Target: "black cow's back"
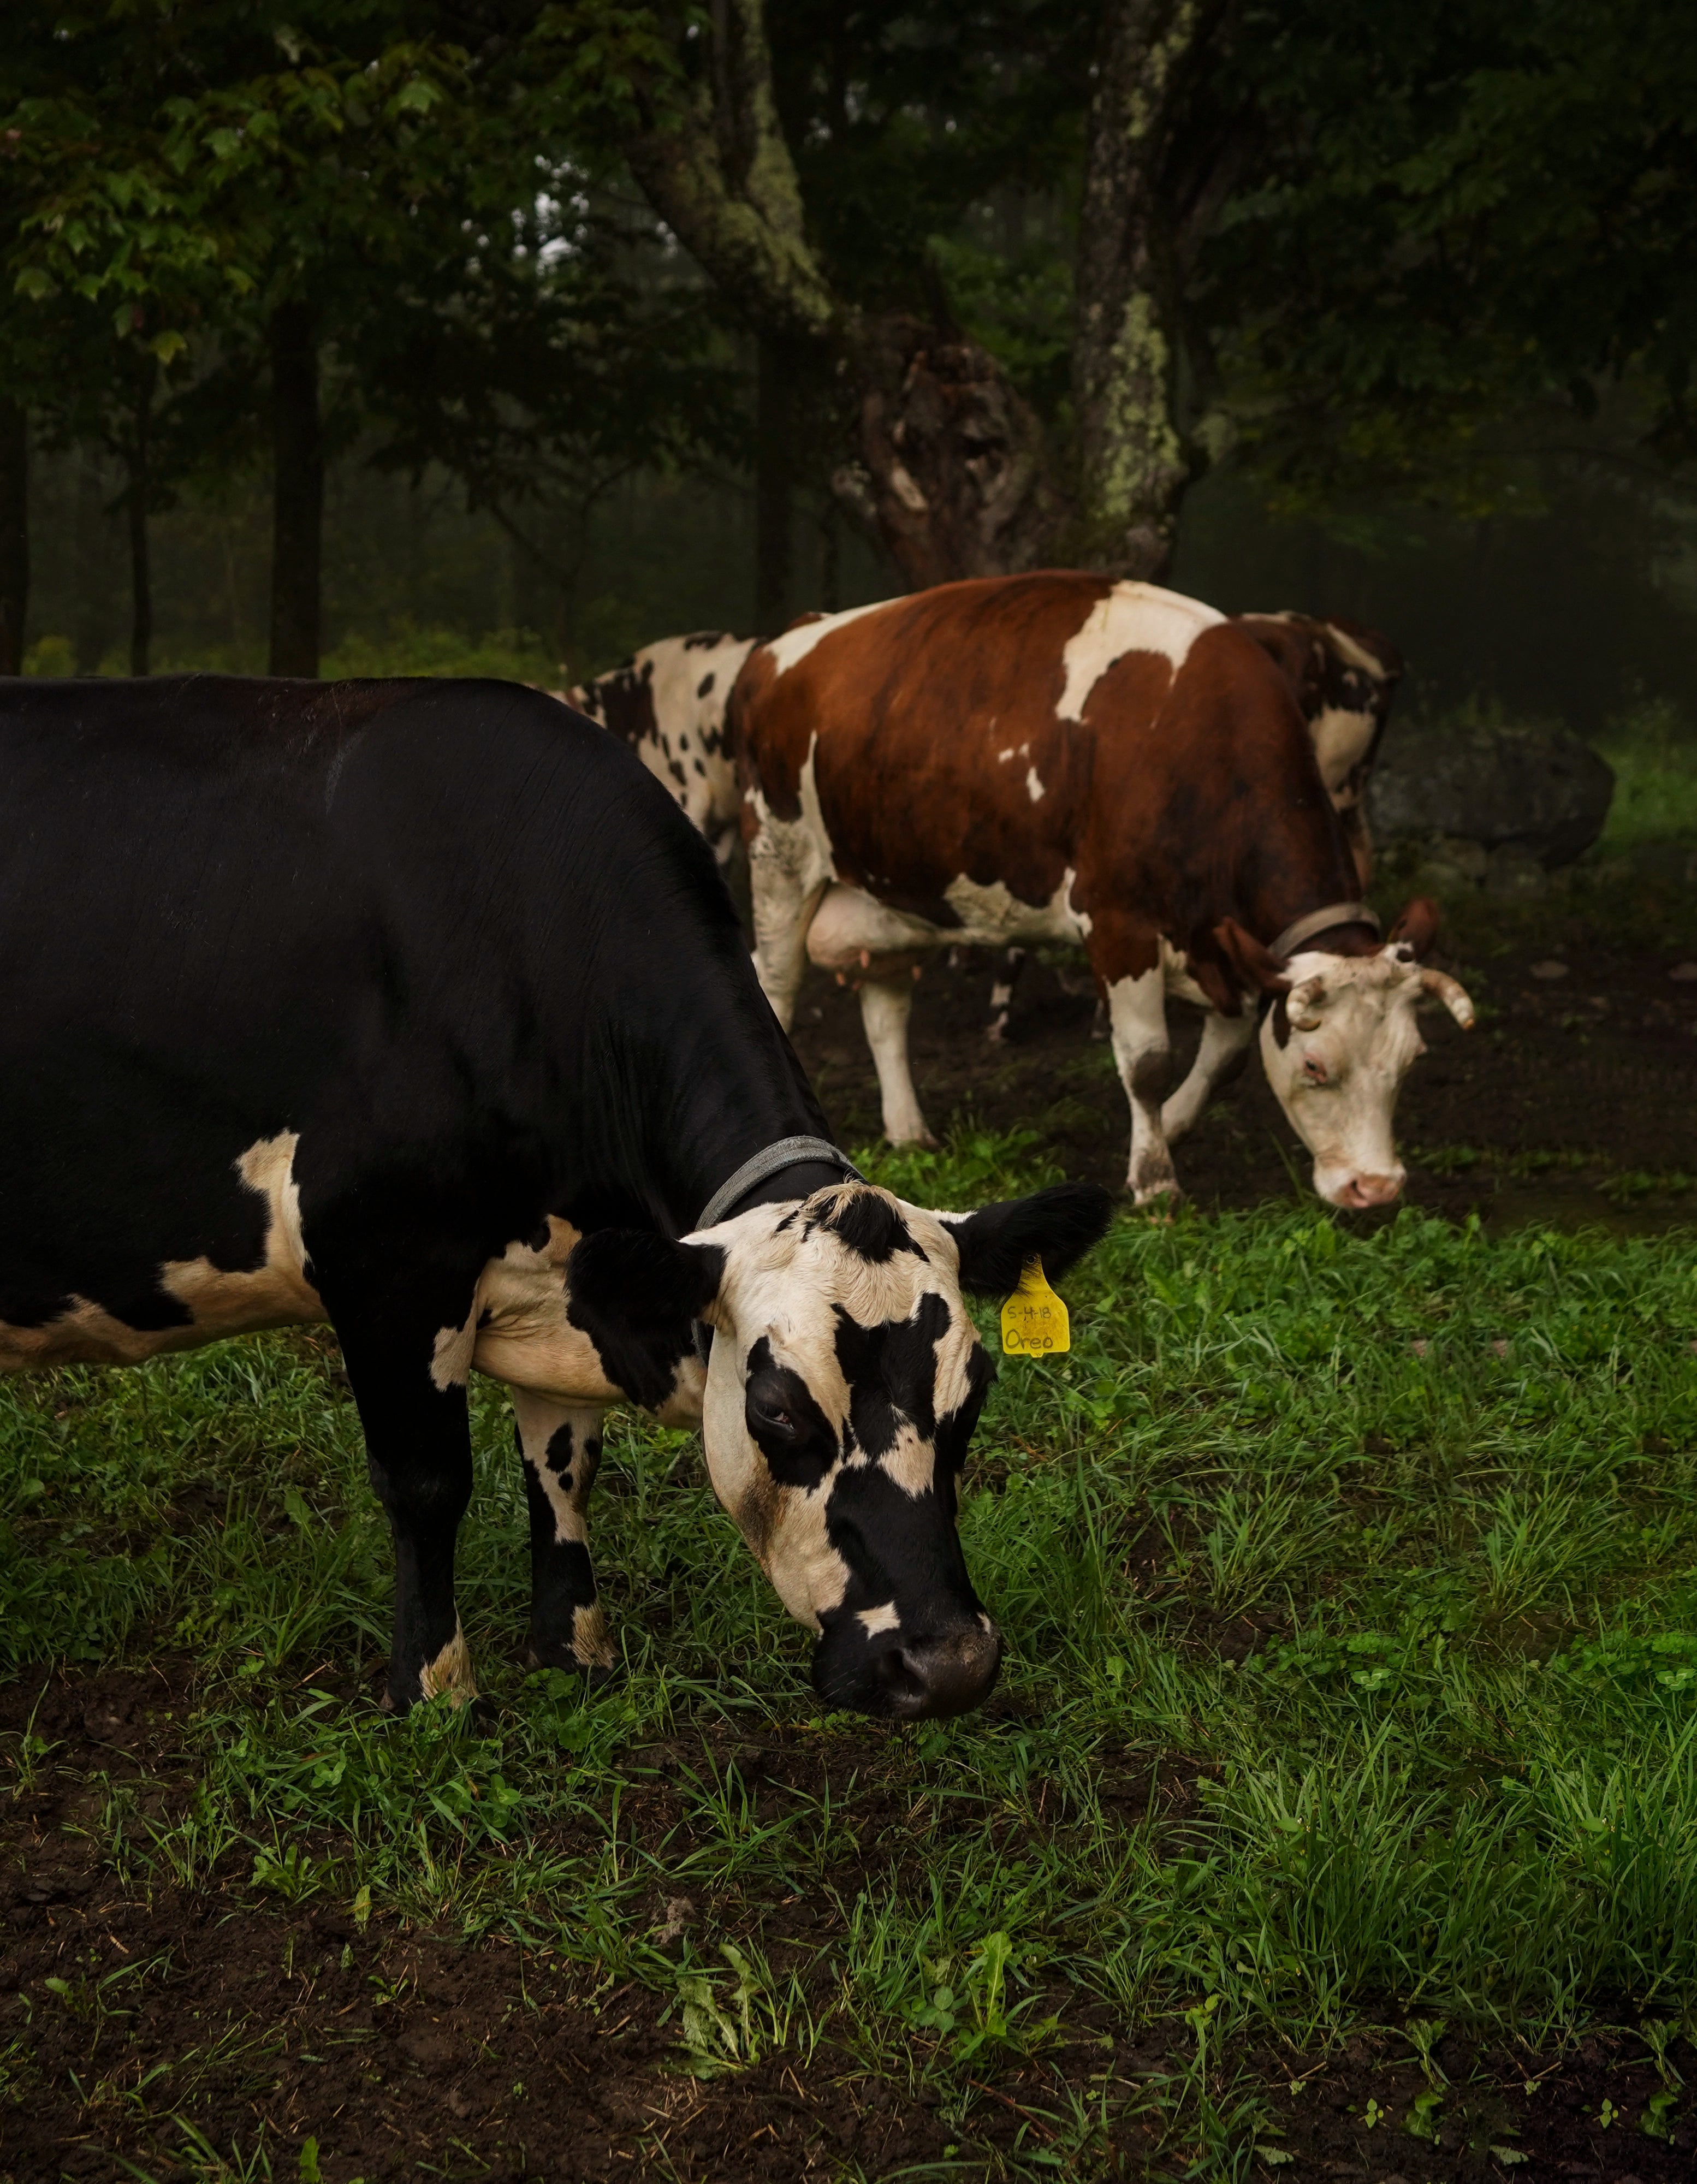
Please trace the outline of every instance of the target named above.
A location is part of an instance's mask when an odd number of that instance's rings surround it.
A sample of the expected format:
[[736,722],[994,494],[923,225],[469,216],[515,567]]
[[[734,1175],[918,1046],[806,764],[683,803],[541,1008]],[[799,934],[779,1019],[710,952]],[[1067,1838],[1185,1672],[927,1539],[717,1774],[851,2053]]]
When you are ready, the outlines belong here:
[[0,684],[0,1319],[30,1323],[88,1295],[132,1326],[181,1309],[158,1294],[159,1263],[206,1254],[219,1266],[250,1266],[263,1247],[266,1207],[234,1173],[243,1150],[287,1129],[300,1136],[294,1180],[322,1231],[402,1215],[467,1228],[497,1251],[546,1206],[587,1222],[634,1215],[675,1226],[694,1216],[668,1159],[713,1125],[691,1111],[691,1080],[741,1072],[757,1129],[767,1108],[777,1136],[816,1110],[754,984],[731,905],[704,845],[636,759],[608,733],[543,695],[507,683],[424,681],[315,683],[194,677]]

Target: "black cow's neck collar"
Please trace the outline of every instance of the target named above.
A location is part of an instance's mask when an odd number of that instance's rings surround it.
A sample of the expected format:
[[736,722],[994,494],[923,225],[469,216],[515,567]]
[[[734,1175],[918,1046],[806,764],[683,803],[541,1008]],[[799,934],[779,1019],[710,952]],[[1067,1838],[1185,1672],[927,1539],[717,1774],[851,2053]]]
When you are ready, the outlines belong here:
[[[837,1147],[822,1138],[795,1134],[773,1142],[743,1162],[714,1192],[695,1223],[696,1228],[708,1228],[726,1219],[747,1203],[805,1195],[795,1187],[800,1169],[824,1169],[829,1180],[865,1180],[851,1161]],[[806,1190],[826,1186],[820,1183],[808,1183]],[[776,1188],[781,1178],[785,1188]]]

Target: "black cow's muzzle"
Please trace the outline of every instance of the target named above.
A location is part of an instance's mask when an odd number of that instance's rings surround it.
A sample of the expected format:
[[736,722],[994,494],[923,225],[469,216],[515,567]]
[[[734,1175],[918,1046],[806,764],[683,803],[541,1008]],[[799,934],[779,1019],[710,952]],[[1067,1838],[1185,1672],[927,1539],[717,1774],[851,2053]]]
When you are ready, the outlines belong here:
[[815,1688],[830,1705],[889,1720],[942,1719],[966,1713],[982,1704],[994,1686],[1002,1656],[1001,1636],[984,1617],[929,1633],[911,1633],[900,1628],[868,1638],[853,1629],[827,1629],[815,1649],[812,1669]]

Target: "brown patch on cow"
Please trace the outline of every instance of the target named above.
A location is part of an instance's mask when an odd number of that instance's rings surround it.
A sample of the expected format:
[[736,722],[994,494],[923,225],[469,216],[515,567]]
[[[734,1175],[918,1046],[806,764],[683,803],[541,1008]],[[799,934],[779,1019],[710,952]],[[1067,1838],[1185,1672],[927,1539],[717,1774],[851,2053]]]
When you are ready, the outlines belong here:
[[[960,922],[944,894],[958,880],[1003,887],[1035,909],[1070,885],[1070,904],[1090,921],[1087,944],[1099,981],[1142,974],[1159,961],[1160,935],[1184,952],[1203,990],[1232,996],[1238,969],[1215,934],[1224,917],[1272,935],[1319,904],[1352,898],[1359,883],[1349,846],[1320,778],[1307,727],[1286,677],[1260,642],[1230,621],[1203,629],[1176,674],[1163,654],[1128,649],[1099,677],[1077,723],[1056,717],[1064,651],[1110,588],[1088,573],[1046,572],[943,585],[843,625],[781,675],[760,649],[751,655],[733,699],[746,786],[745,833],[759,833],[759,799],[781,820],[800,817],[806,769],[837,875],[879,901],[947,928]],[[1028,769],[1043,783],[1040,799],[1027,788]]]

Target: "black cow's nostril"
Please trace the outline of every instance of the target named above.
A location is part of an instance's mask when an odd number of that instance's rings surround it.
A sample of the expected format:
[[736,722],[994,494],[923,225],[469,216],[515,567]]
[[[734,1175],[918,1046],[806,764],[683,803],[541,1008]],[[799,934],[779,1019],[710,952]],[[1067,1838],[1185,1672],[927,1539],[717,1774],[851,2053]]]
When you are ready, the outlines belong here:
[[905,1646],[899,1642],[876,1655],[874,1667],[879,1687],[892,1703],[892,1711],[904,1716],[923,1713],[927,1685],[923,1667],[915,1661]]
[[947,1718],[970,1711],[987,1697],[996,1680],[1002,1649],[999,1635],[986,1621],[942,1635],[904,1638],[875,1655],[875,1673],[889,1713],[905,1719]]

